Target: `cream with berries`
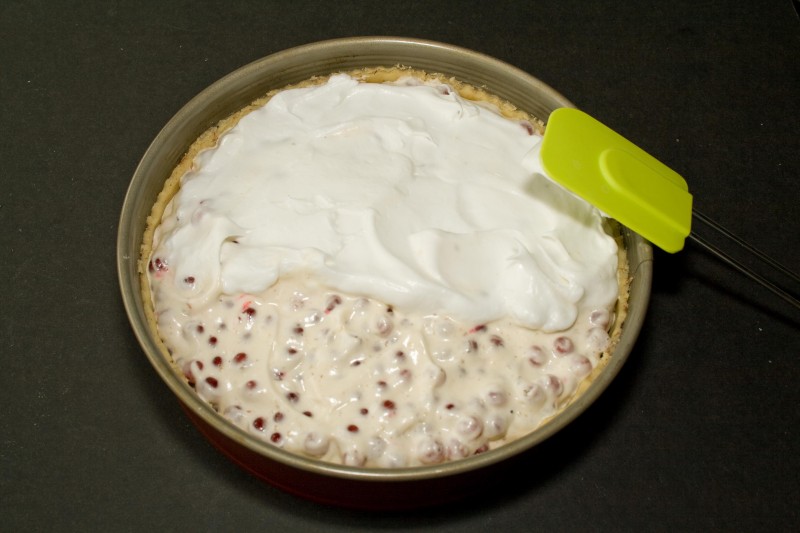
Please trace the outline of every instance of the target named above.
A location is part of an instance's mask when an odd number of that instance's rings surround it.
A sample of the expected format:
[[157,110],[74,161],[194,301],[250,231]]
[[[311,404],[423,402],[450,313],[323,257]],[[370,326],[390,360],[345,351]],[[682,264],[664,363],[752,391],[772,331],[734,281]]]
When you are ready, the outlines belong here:
[[180,188],[167,203],[146,253],[146,275],[152,297],[156,327],[173,360],[201,396],[229,420],[266,441],[297,453],[354,466],[405,467],[468,457],[528,433],[561,408],[598,365],[611,343],[609,332],[620,292],[618,250],[600,212],[556,186],[544,175],[538,160],[539,131],[533,121],[506,117],[482,99],[470,100],[437,78],[402,76],[390,83],[366,83],[349,75],[334,75],[320,84],[281,91],[243,117],[212,146],[191,158],[191,168],[180,176]]

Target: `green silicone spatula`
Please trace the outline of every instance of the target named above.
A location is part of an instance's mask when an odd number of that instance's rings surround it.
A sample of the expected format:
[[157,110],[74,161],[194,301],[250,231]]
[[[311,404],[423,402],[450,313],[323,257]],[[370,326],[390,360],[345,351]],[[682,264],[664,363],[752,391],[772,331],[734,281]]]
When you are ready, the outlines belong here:
[[625,138],[582,111],[572,108],[559,108],[552,112],[548,120],[540,151],[543,168],[550,178],[669,253],[681,251],[688,236],[716,256],[800,309],[800,300],[787,291],[748,268],[692,231],[692,220],[706,224],[797,283],[800,277],[693,209],[687,183],[680,175]]
[[559,108],[550,115],[541,148],[540,157],[545,170],[550,177],[572,192],[671,254],[682,249],[691,229],[692,211],[692,198],[685,180],[678,174],[634,144],[584,112],[571,108]]

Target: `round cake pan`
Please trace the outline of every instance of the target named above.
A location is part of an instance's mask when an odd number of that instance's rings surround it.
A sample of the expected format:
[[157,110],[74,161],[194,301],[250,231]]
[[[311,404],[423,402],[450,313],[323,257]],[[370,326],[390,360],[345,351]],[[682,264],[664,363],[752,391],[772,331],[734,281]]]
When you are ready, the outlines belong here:
[[652,274],[652,247],[640,236],[623,228],[622,233],[631,272],[629,307],[619,341],[607,366],[578,398],[547,423],[522,438],[493,450],[462,460],[431,466],[387,470],[340,466],[292,454],[260,440],[226,421],[197,395],[171,363],[170,357],[146,321],[145,306],[138,268],[139,254],[147,217],[168,176],[195,139],[209,127],[268,92],[319,75],[365,67],[401,65],[452,76],[464,82],[484,88],[545,122],[555,108],[573,106],[568,100],[540,80],[508,64],[476,52],[441,43],[407,38],[383,37],[361,37],[320,42],[286,50],[246,65],[210,86],[182,108],[154,139],[135,171],[123,205],[118,233],[117,264],[122,296],[132,328],[152,366],[178,398],[189,417],[210,442],[239,465],[264,480],[294,494],[325,503],[369,509],[396,509],[441,503],[468,495],[497,474],[497,470],[560,430],[593,403],[618,372],[628,356],[640,330],[648,304]]

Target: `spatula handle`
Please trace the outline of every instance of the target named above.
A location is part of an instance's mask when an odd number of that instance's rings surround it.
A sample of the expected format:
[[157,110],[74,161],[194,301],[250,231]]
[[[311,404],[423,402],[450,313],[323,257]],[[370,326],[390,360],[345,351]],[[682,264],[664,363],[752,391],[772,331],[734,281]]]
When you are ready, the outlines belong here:
[[[778,284],[757,273],[702,237],[693,229],[689,235],[690,239],[710,253],[751,279],[769,290],[796,308],[800,309],[800,299]],[[800,283],[800,276],[729,231],[708,217],[694,209],[692,213],[694,221],[702,223],[734,243],[767,265],[796,283]]]

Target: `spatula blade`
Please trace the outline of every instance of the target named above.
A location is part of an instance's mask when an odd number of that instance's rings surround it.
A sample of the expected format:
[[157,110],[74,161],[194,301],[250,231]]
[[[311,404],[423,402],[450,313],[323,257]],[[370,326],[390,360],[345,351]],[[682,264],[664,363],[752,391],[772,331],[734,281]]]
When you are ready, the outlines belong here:
[[559,108],[550,114],[540,152],[541,161],[545,171],[553,180],[666,251],[672,253],[681,250],[691,230],[692,210],[692,198],[685,180],[677,173],[637,146],[584,112],[571,108]]

